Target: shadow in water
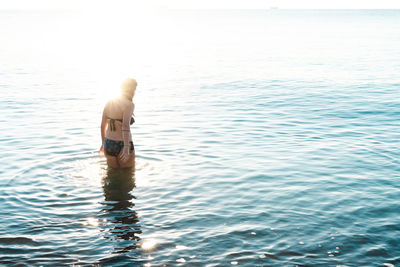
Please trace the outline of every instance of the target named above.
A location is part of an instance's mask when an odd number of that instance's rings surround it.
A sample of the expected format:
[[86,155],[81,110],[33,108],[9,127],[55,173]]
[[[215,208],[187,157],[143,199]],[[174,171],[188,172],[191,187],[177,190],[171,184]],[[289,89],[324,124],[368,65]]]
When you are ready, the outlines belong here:
[[102,212],[103,222],[105,222],[103,231],[104,233],[104,237],[114,241],[115,245],[113,253],[117,254],[130,251],[139,247],[140,238],[138,236],[141,232],[137,211],[134,210],[134,201],[135,197],[132,195],[132,191],[135,187],[134,168],[120,169],[115,169],[109,168],[105,176],[102,180],[105,201],[101,203],[104,205]]

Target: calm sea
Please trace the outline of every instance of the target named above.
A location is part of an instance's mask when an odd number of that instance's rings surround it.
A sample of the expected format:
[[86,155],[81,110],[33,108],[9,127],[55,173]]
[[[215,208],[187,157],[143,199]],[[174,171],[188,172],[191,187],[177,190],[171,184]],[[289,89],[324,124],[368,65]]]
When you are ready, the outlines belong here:
[[[400,266],[400,10],[311,10],[151,11],[126,9],[95,11],[0,11],[0,159],[0,264],[22,266],[283,266]],[[107,170],[105,159],[97,153],[101,143],[99,126],[102,109],[106,101],[119,93],[119,84],[126,77],[135,77],[139,84],[135,102],[136,123],[132,127],[136,153],[136,169],[132,172]]]

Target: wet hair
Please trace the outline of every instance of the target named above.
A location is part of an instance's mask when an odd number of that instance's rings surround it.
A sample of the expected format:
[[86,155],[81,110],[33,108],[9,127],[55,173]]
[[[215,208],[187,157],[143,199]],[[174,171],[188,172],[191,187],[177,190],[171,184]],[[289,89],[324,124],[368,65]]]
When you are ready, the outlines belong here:
[[137,85],[137,81],[135,79],[129,78],[128,77],[121,85],[121,95],[122,95],[130,99],[132,99],[135,93]]

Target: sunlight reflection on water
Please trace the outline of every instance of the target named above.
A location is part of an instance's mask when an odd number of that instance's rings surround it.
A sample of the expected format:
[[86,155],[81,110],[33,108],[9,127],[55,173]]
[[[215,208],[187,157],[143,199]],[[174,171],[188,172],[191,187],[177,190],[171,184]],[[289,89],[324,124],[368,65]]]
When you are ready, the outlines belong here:
[[96,227],[100,224],[99,223],[97,219],[92,217],[88,217],[90,218],[87,218],[85,222],[83,222],[83,225],[87,226],[91,226]]
[[151,239],[147,239],[143,241],[140,246],[141,249],[146,252],[150,252],[154,250],[155,249],[157,244],[155,240]]

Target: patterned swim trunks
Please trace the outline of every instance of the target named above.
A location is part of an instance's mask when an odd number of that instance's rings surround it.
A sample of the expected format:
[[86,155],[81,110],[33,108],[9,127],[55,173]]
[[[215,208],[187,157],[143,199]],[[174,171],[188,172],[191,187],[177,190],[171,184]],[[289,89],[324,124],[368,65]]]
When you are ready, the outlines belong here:
[[[106,138],[105,137],[103,146],[105,154],[111,156],[118,156],[119,152],[120,153],[124,146],[124,142],[122,141],[116,141],[109,139]],[[130,152],[133,152],[134,150],[134,146],[132,140],[130,143]]]

